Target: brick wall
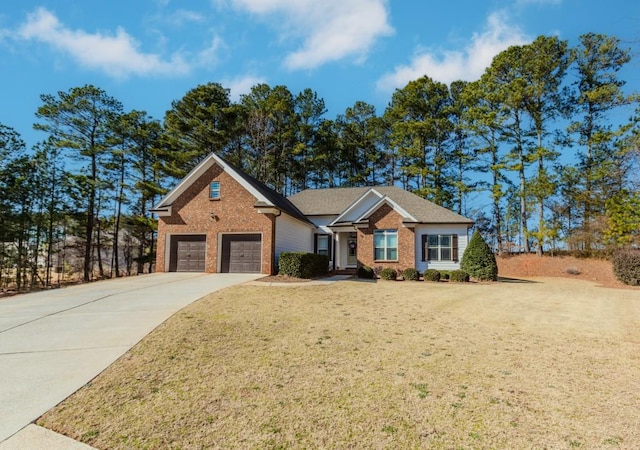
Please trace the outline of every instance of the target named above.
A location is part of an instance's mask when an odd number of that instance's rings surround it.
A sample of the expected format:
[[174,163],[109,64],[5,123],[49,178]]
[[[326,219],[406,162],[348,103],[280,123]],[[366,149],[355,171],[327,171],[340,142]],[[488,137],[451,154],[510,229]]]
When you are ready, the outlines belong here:
[[[172,216],[159,217],[158,232],[158,241],[156,270],[160,272],[169,271],[169,261],[165,261],[166,234],[206,234],[207,247],[206,264],[206,272],[215,273],[218,267],[218,241],[219,233],[233,232],[252,233],[262,233],[262,273],[269,274],[273,272],[273,215],[259,214],[254,207],[256,199],[218,165],[214,164],[185,191],[172,205]],[[212,181],[220,181],[220,200],[209,200],[209,186]],[[211,213],[216,214],[216,219],[212,219]]]
[[[415,266],[415,238],[413,229],[402,227],[402,216],[395,211],[391,206],[384,204],[372,214],[369,220],[369,228],[358,228],[358,264],[373,267],[390,267],[397,270],[409,268]],[[398,233],[398,261],[374,261],[374,230],[382,230],[384,229],[395,229]]]

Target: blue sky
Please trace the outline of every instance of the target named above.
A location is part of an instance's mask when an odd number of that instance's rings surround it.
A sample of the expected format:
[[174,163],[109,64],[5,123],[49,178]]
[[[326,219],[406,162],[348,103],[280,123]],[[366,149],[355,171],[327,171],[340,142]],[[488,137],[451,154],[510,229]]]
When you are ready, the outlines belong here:
[[[94,84],[122,102],[126,110],[144,110],[159,120],[172,103],[200,83],[219,82],[230,89],[234,100],[262,81],[272,86],[284,84],[295,94],[308,87],[316,91],[326,102],[329,117],[334,117],[359,100],[374,104],[381,115],[394,90],[425,74],[446,84],[456,79],[476,80],[495,55],[511,45],[529,42],[539,35],[556,35],[574,45],[581,33],[592,32],[616,35],[636,54],[640,52],[640,2],[625,0],[507,0],[424,1],[390,0],[45,0],[4,1],[0,9],[0,123],[15,128],[31,146],[45,137],[32,129],[41,94],[53,94],[86,84]],[[640,54],[620,75],[628,81],[627,92],[640,91]]]

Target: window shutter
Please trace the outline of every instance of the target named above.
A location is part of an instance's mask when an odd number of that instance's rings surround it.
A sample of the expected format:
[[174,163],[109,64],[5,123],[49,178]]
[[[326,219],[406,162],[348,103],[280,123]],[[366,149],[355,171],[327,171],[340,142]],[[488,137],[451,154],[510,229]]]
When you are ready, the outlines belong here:
[[327,236],[328,242],[327,241],[328,254],[329,260],[332,260],[332,255],[333,239],[333,235],[329,235]]
[[422,235],[422,261],[426,261],[427,253],[428,255],[427,244],[428,240],[427,239],[428,236],[426,235]]
[[316,233],[314,233],[314,246],[313,253],[316,253],[317,255],[318,247],[318,234]]
[[459,235],[456,234],[452,235],[452,258],[454,262],[458,262],[458,236]]

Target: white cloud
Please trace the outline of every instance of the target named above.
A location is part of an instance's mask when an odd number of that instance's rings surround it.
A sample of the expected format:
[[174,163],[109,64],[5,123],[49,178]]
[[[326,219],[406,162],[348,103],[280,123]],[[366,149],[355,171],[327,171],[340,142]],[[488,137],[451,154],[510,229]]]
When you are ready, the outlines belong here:
[[255,76],[249,75],[244,76],[231,79],[221,81],[222,86],[226,88],[230,89],[230,96],[231,100],[235,102],[239,101],[241,95],[250,93],[252,87],[258,84],[266,83],[266,80],[262,77]]
[[470,81],[478,79],[489,65],[497,54],[513,45],[522,45],[532,41],[518,27],[512,26],[508,23],[506,14],[497,11],[489,16],[484,30],[479,33],[474,33],[467,44],[462,50],[450,51],[421,51],[417,52],[410,64],[396,67],[394,71],[385,75],[377,81],[377,87],[380,91],[390,92],[397,88],[402,88],[409,82],[426,75],[434,79],[448,84],[456,80],[466,80]]
[[28,15],[26,22],[17,30],[16,37],[24,40],[37,41],[46,44],[76,60],[79,64],[87,68],[101,70],[111,76],[119,78],[125,78],[132,75],[149,75],[153,74],[172,75],[187,73],[190,69],[189,64],[185,62],[181,55],[175,53],[170,60],[164,60],[157,54],[139,52],[138,44],[124,29],[118,28],[114,35],[104,35],[100,33],[91,34],[81,30],[73,30],[64,26],[54,14],[43,8],[40,8]]
[[220,50],[226,47],[224,40],[220,37],[216,35],[212,39],[208,47],[202,50],[198,54],[198,60],[197,65],[207,67],[216,66],[218,62],[219,58]]
[[279,30],[282,38],[302,39],[302,45],[295,51],[286,56],[285,65],[289,70],[313,69],[326,63],[352,57],[358,60],[364,59],[371,48],[380,37],[392,34],[394,30],[388,22],[387,0],[231,0],[235,7],[260,16],[275,16],[275,23]]
[[183,9],[179,9],[170,13],[172,14],[168,17],[168,21],[173,24],[179,26],[191,22],[196,23],[200,23],[205,21],[205,17],[203,15],[193,11]]

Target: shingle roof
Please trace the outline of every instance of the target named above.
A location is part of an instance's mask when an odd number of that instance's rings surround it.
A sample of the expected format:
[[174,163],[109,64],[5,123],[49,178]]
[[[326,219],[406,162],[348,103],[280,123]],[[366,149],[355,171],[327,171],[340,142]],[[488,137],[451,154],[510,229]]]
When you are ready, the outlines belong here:
[[241,177],[268,200],[273,205],[284,212],[297,219],[307,223],[311,223],[299,209],[288,199],[242,170],[222,158],[221,159]]
[[339,215],[368,191],[372,189],[394,201],[421,223],[462,223],[472,225],[473,221],[409,192],[395,186],[379,186],[375,187],[334,188],[322,189],[307,189],[287,198],[294,205],[305,215]]

